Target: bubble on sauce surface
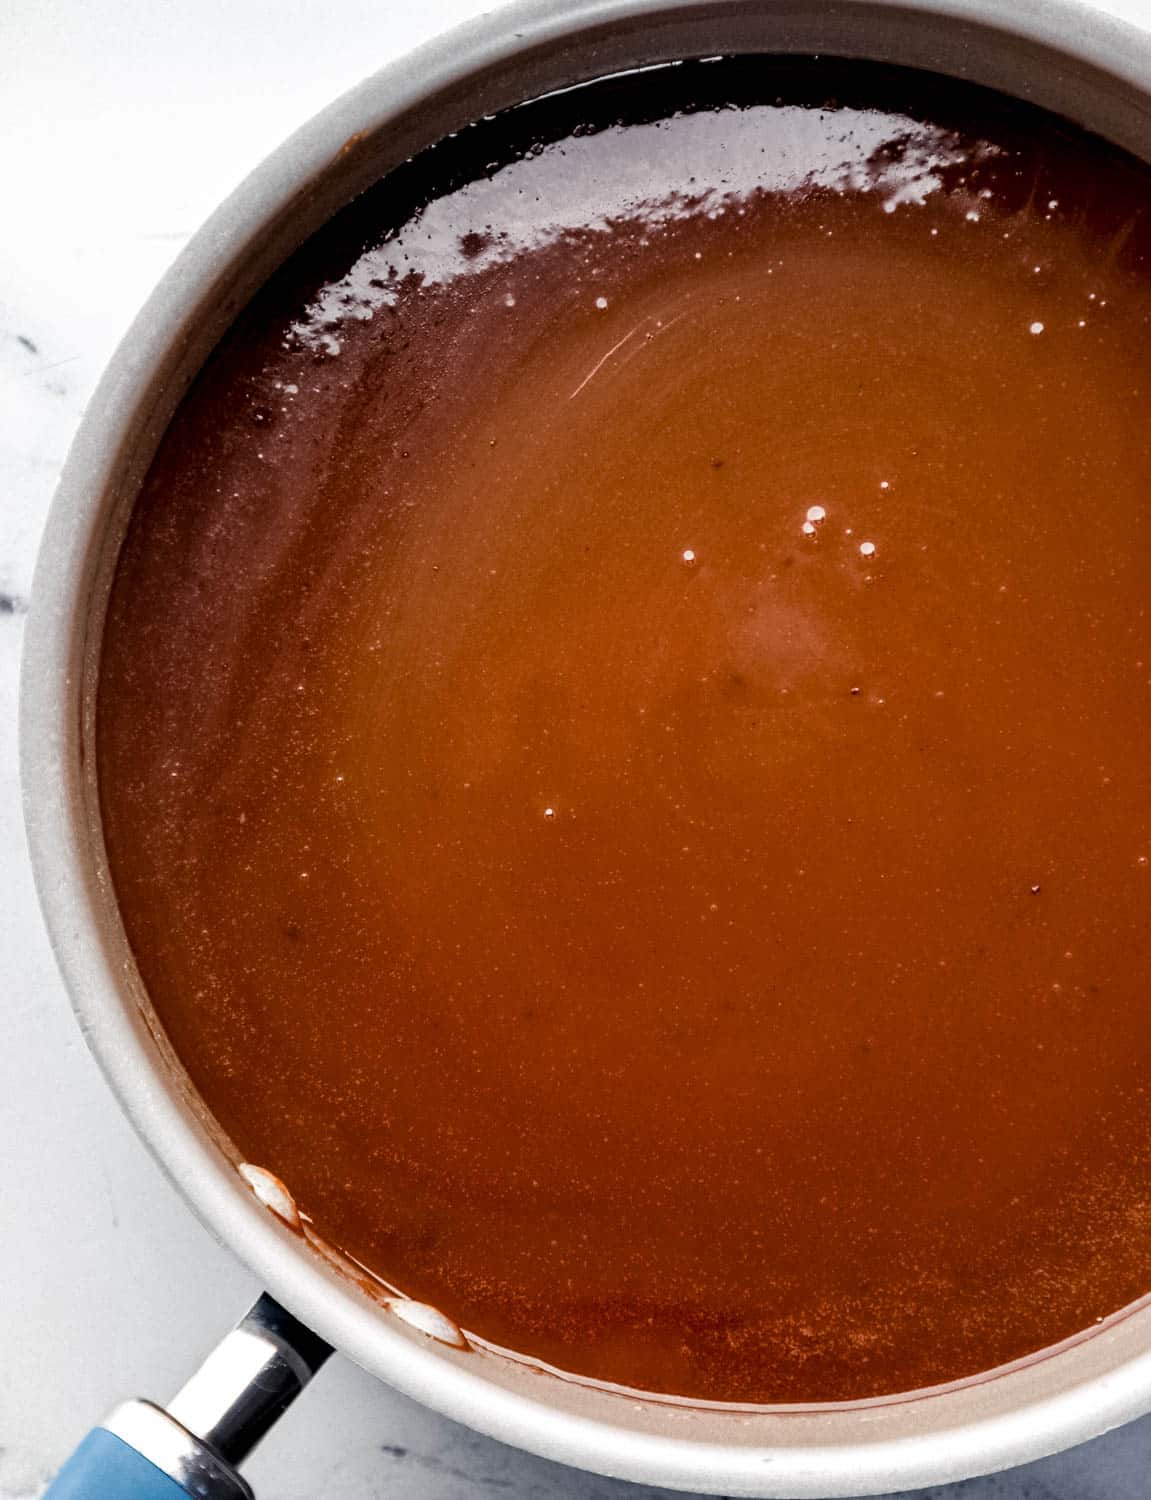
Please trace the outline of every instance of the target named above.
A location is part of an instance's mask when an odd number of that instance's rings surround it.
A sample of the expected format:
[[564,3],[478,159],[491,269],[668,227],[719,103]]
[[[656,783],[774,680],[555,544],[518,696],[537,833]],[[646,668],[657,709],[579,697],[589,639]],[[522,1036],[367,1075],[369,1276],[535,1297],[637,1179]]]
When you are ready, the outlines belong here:
[[462,1329],[451,1319],[434,1306],[408,1298],[400,1297],[388,1300],[385,1304],[394,1315],[409,1326],[430,1338],[453,1347],[465,1349],[470,1346]]
[[301,1225],[300,1215],[294,1198],[281,1179],[267,1169],[250,1163],[239,1163],[237,1169],[259,1201],[285,1223],[297,1231]]

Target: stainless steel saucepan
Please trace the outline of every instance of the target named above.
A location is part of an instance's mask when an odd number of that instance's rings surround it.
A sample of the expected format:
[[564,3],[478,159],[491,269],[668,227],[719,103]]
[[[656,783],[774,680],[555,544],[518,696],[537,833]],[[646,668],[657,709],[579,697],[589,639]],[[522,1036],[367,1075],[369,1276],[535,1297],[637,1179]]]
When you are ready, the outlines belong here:
[[1151,1409],[1151,1306],[1141,1303],[1053,1351],[943,1390],[868,1403],[742,1412],[631,1397],[545,1374],[463,1344],[428,1308],[374,1299],[307,1242],[287,1205],[238,1162],[167,1046],[132,962],[106,868],[92,754],[94,683],[110,577],[134,498],[164,426],[218,337],[273,270],[337,209],[404,159],[485,114],[597,76],[681,58],[737,53],[815,53],[922,66],[1039,102],[1151,161],[1151,39],[1072,0],[523,0],[463,27],[369,78],[300,130],[239,188],[190,243],[137,318],[92,399],[51,510],[37,570],[22,673],[22,767],[28,831],[44,915],[83,1031],[127,1115],[195,1210],[270,1291],[177,1398],[170,1411],[131,1402],[92,1434],[49,1491],[54,1500],[242,1497],[250,1493],[233,1467],[334,1347],[408,1395],[488,1435],[571,1465],[648,1484],[740,1496],[847,1496],[913,1488],[1018,1464],[1088,1438]]

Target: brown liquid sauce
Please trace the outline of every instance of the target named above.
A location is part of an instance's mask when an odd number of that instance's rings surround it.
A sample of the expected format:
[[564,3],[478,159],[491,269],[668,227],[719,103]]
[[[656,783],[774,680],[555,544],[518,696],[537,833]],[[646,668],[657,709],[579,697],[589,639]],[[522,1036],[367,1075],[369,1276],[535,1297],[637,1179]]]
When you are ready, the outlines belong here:
[[403,169],[321,233],[250,307],[181,406],[147,478],[118,567],[104,643],[98,722],[99,778],[114,885],[144,980],[180,1058],[241,1155],[281,1175],[326,1240],[483,1338],[581,1376],[700,1399],[794,1403],[867,1398],[966,1377],[1072,1336],[1151,1290],[1151,865],[1151,282],[1148,171],[1048,115],[941,80],[859,65],[764,61],[697,64],[603,83],[484,122]]

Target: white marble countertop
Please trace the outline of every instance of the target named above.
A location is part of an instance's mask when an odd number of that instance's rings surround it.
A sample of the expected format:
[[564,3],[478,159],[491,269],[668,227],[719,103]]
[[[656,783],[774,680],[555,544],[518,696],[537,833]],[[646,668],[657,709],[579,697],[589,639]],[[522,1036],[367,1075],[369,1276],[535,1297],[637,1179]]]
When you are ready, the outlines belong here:
[[[5,0],[0,7],[0,180],[4,227],[0,239],[0,868],[0,987],[5,1021],[0,1065],[0,1500],[32,1500],[82,1433],[125,1395],[167,1398],[258,1290],[251,1277],[199,1227],[118,1113],[78,1035],[42,929],[25,852],[16,774],[16,703],[19,648],[37,541],[65,451],[102,366],[142,300],[188,236],[225,194],[288,132],[373,67],[481,9],[471,0],[87,0]],[[289,1414],[248,1468],[254,1485],[267,1500],[460,1499],[490,1490],[518,1500],[548,1493],[580,1500],[624,1500],[643,1492],[522,1455],[431,1414],[337,1358]],[[1074,1451],[1005,1475],[929,1492],[939,1500],[1134,1500],[1151,1490],[1151,1418]],[[1151,0],[1107,0],[1108,8],[1151,28]]]

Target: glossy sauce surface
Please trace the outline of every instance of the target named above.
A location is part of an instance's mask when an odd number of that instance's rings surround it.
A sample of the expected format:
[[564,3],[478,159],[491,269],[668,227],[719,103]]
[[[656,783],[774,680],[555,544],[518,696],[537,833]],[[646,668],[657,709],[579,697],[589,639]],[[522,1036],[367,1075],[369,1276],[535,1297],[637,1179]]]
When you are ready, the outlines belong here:
[[185,400],[148,475],[119,564],[105,633],[98,719],[99,776],[110,862],[129,937],[156,1008],[192,1078],[243,1156],[281,1175],[325,1239],[482,1337],[583,1376],[697,1398],[765,1403],[866,1398],[965,1377],[1071,1336],[1151,1290],[1151,1144],[1146,1077],[1151,1041],[1151,619],[1151,291],[1148,172],[1056,121],[989,95],[857,64],[688,65],[576,92],[467,131],[338,218],[255,302]]

